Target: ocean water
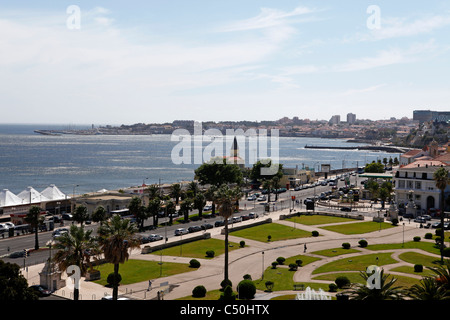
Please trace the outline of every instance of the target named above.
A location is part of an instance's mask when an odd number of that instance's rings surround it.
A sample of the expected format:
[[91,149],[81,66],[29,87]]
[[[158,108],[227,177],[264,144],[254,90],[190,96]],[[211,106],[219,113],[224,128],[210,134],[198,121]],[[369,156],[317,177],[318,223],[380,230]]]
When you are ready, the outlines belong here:
[[[102,189],[114,190],[138,185],[156,183],[173,183],[181,181],[191,181],[194,177],[194,170],[200,165],[194,163],[193,156],[191,163],[175,164],[171,157],[172,151],[180,142],[171,141],[171,135],[133,136],[94,135],[90,136],[76,135],[47,136],[34,133],[35,129],[65,129],[67,126],[45,125],[0,125],[0,190],[7,189],[16,194],[31,186],[40,192],[52,183],[68,195],[92,192]],[[339,146],[355,145],[339,139],[301,138],[279,137],[279,155],[280,163],[289,168],[306,166],[318,168],[321,164],[330,164],[332,169],[336,169],[360,166],[378,159],[399,157],[399,154],[350,150],[316,149],[305,149],[304,145]],[[248,160],[248,151],[244,145],[241,151]],[[204,142],[202,150],[211,143]],[[224,145],[224,154],[229,154]]]

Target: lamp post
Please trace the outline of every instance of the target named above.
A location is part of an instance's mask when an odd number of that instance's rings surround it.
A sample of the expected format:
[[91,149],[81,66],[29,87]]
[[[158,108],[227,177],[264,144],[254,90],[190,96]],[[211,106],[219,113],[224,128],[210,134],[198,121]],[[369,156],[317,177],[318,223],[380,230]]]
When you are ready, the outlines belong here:
[[264,251],[262,251],[262,280],[264,280]]
[[405,222],[403,222],[403,235],[402,248],[404,247],[404,234]]

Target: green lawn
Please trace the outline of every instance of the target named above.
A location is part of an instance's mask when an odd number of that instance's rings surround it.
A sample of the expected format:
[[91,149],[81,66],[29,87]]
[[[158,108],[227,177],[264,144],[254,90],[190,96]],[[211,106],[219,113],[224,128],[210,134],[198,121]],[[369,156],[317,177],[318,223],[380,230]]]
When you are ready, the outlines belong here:
[[311,252],[314,254],[316,254],[328,257],[332,257],[336,256],[343,255],[347,254],[360,252],[360,250],[349,248],[351,249],[345,249],[341,247],[342,248],[335,248],[322,250]]
[[[122,278],[121,284],[124,285],[155,279],[160,277],[160,272],[161,268],[157,261],[151,261],[130,259],[123,264],[120,264],[119,269],[119,273]],[[190,268],[188,264],[164,262],[162,266],[162,277],[170,276],[176,274],[197,270],[196,269]],[[100,265],[96,268],[101,272],[101,279],[94,281],[96,283],[103,285],[107,285],[107,276],[113,271],[114,265],[109,263]]]
[[321,227],[324,229],[331,231],[349,235],[354,234],[360,234],[367,233],[380,230],[381,229],[386,229],[394,227],[391,223],[381,223],[370,221],[366,221],[368,222],[363,222],[347,224]]
[[[215,251],[215,257],[219,256],[225,252],[225,241],[218,239],[211,238],[209,239],[205,239],[179,245],[167,248],[162,250],[163,255],[172,256],[179,256],[197,258],[206,258],[206,251],[211,250]],[[239,243],[229,242],[229,251],[239,249]],[[151,253],[157,255],[162,251],[158,250]]]
[[422,241],[417,242],[413,241],[409,241],[404,243],[397,243],[370,245],[370,244],[365,248],[367,249],[376,251],[377,250],[383,250],[404,249],[420,249],[430,253],[436,254],[440,255],[440,248],[436,247],[434,242]]
[[311,232],[298,229],[276,223],[269,223],[266,224],[231,232],[230,235],[258,241],[267,242],[269,234],[271,237],[271,241],[287,240],[288,239],[303,238],[312,236]]
[[391,257],[392,253],[388,252],[389,253],[383,253],[364,255],[345,258],[330,262],[324,265],[319,267],[313,271],[313,274],[317,274],[330,272],[347,271],[365,271],[369,265],[375,265],[382,266],[384,265],[396,263],[397,261]]
[[327,224],[345,222],[357,221],[357,220],[349,218],[338,217],[323,215],[300,215],[302,216],[297,216],[286,219],[288,221],[289,221],[306,225],[314,225]]

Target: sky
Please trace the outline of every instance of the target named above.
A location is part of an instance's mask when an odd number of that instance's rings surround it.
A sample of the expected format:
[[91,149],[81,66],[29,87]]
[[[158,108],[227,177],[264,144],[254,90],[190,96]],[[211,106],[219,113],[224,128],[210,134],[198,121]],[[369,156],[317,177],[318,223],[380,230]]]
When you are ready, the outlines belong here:
[[446,1],[400,1],[328,0],[318,1],[212,0],[44,1],[29,0],[11,1],[0,0],[0,123],[107,124],[161,123],[176,120],[217,121],[251,121],[276,120],[284,117],[327,121],[335,114],[346,120],[346,113],[355,113],[358,119],[375,120],[406,117],[412,118],[413,110],[449,111],[450,93],[450,3]]

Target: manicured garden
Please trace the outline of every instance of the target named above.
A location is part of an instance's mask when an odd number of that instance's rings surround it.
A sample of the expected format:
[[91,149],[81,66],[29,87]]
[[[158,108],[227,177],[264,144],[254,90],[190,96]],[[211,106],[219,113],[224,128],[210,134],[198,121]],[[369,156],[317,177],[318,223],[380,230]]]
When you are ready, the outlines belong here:
[[301,216],[296,216],[286,219],[286,221],[289,221],[306,225],[315,225],[328,224],[335,223],[348,222],[352,222],[359,221],[354,219],[349,218],[339,217],[324,215],[299,215]]
[[263,242],[272,241],[276,241],[292,239],[301,238],[311,237],[312,233],[311,232],[283,225],[276,223],[270,223],[261,225],[240,230],[231,232],[230,235]]
[[361,234],[396,227],[390,223],[381,222],[383,223],[368,221],[364,222],[352,223],[327,226],[321,227],[322,228],[330,231],[337,232],[343,234],[349,235],[354,234]]

